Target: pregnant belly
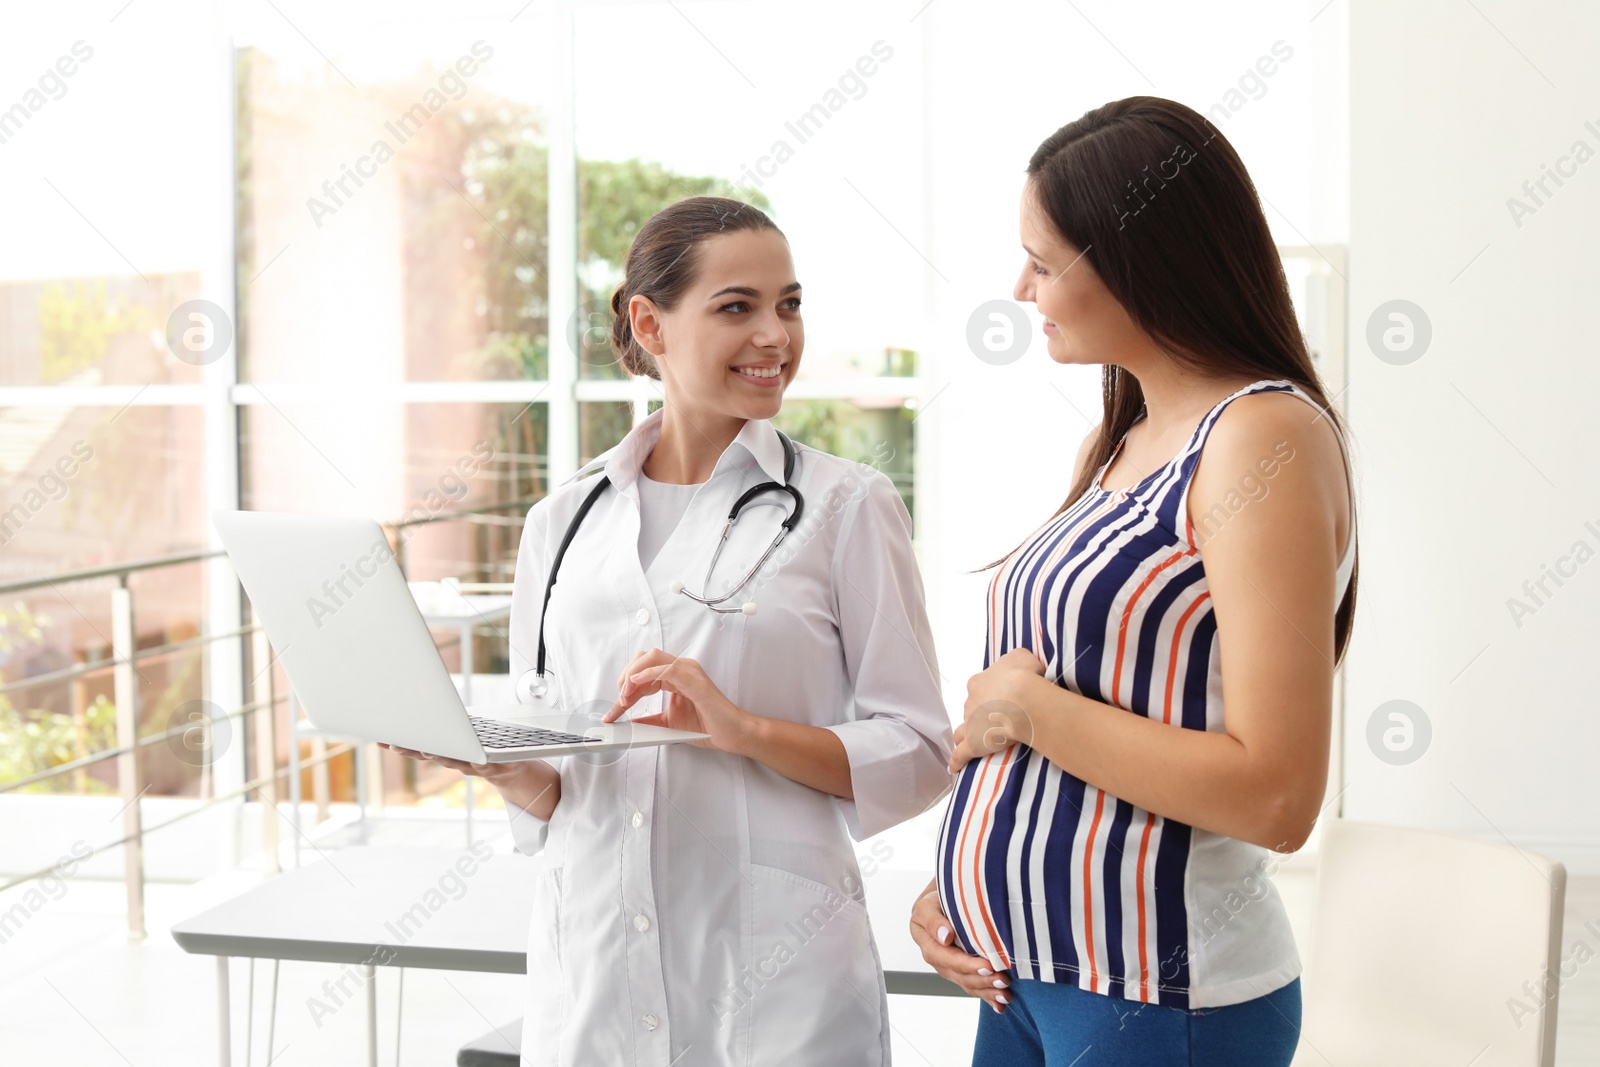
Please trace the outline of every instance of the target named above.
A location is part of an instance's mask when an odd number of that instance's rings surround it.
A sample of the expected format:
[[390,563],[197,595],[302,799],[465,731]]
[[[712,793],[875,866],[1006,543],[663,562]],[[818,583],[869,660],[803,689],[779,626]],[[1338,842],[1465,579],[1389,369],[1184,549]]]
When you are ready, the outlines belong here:
[[1004,841],[1013,825],[1017,775],[1036,753],[1016,745],[967,764],[954,788],[938,840],[936,882],[943,911],[950,920],[957,942],[969,953],[986,957],[997,970],[1012,968],[1007,933],[1009,924]]

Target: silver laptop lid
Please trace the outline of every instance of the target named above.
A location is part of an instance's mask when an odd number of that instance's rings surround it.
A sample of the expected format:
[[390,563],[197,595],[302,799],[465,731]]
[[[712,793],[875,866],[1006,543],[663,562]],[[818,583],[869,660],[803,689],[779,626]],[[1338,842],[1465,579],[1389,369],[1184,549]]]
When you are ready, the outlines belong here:
[[487,758],[379,524],[372,520],[234,511],[211,515],[230,558],[297,696],[318,729],[481,764]]

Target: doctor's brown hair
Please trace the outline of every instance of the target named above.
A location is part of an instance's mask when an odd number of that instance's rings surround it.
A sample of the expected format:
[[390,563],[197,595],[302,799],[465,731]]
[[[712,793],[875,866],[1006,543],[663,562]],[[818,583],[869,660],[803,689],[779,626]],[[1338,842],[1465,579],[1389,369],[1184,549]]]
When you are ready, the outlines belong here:
[[762,210],[732,199],[712,196],[697,196],[678,201],[652,216],[637,232],[626,258],[624,279],[610,299],[613,316],[610,344],[629,374],[661,378],[654,357],[637,343],[632,331],[628,308],[633,295],[644,295],[663,310],[672,311],[698,275],[698,245],[707,238],[741,231],[780,230]]
[[[1251,179],[1235,150],[1209,120],[1181,103],[1137,95],[1097,107],[1048,136],[1028,161],[1026,188],[1062,237],[1079,251],[1136,324],[1180,365],[1207,376],[1289,380],[1312,397],[1341,432],[1345,424],[1331,406],[1296,320],[1287,279]],[[1099,431],[1057,517],[1079,499],[1140,412],[1144,397],[1138,380],[1115,364],[1103,365],[1103,414]],[[1359,570],[1359,548],[1347,591],[1335,614],[1335,664],[1342,660],[1353,622]]]

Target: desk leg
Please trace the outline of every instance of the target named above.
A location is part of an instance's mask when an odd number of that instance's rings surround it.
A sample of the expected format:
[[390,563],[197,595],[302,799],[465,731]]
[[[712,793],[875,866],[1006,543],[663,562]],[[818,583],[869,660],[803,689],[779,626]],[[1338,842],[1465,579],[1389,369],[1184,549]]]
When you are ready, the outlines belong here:
[[395,1063],[396,1067],[400,1067],[401,1029],[403,1018],[403,994],[404,968],[397,968],[397,1009]]
[[272,1064],[274,1056],[275,1015],[279,981],[279,972],[280,960],[274,958],[272,984],[269,1005],[269,1013],[266,1050],[266,1060],[268,1067]]
[[229,957],[219,955],[217,963],[218,1023],[219,1054],[221,1067],[230,1067],[231,1061],[230,1003],[229,984]]
[[377,996],[375,980],[376,972],[375,965],[369,963],[364,966],[366,981],[367,1032],[367,1067],[378,1067],[377,1048]]

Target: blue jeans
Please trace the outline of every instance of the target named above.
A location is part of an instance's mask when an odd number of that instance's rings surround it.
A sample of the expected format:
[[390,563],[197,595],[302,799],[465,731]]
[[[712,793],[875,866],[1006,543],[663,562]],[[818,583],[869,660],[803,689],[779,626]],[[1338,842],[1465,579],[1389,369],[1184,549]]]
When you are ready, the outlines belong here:
[[1294,1055],[1301,1028],[1301,986],[1298,978],[1272,993],[1237,1004],[1214,1008],[1186,1009],[1129,1001],[1083,990],[1070,984],[1011,978],[1005,1013],[998,1013],[982,1003],[972,1067],[1278,1067],[1288,1067]]

